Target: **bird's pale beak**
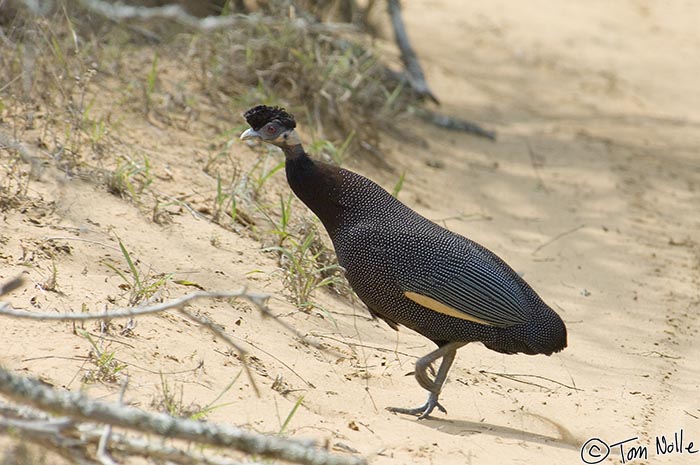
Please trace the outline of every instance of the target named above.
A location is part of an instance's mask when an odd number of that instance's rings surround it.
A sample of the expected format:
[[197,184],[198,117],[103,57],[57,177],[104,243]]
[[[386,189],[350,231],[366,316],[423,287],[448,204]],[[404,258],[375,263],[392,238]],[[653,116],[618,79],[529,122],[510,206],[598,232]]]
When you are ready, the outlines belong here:
[[246,140],[256,138],[261,138],[261,136],[258,132],[251,128],[249,128],[241,134],[240,139],[242,140]]

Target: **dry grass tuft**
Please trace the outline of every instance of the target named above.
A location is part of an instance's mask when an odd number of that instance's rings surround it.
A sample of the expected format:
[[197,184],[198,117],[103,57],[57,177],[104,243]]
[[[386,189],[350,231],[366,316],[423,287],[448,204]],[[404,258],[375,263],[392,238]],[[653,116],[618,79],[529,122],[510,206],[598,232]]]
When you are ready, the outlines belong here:
[[[222,121],[241,122],[241,113],[255,103],[286,105],[312,132],[313,145],[352,148],[352,152],[379,154],[380,131],[394,125],[397,119],[420,101],[398,72],[393,72],[379,59],[368,39],[350,24],[336,25],[315,22],[314,17],[352,19],[367,13],[344,8],[345,2],[302,2],[311,11],[290,10],[287,2],[269,1],[262,10],[267,16],[253,16],[236,27],[216,32],[191,31],[165,20],[120,23],[109,21],[80,7],[79,2],[57,1],[51,10],[39,15],[22,8],[19,2],[0,3],[0,16],[8,18],[0,45],[0,122],[8,124],[19,141],[26,132],[39,131],[38,146],[63,172],[93,175],[96,171],[117,169],[113,145],[114,126],[119,124],[119,106],[141,111],[147,120],[186,128],[205,104],[218,113]],[[166,89],[159,74],[161,63],[189,63],[182,70],[181,82],[198,83],[197,89]],[[121,88],[121,100],[114,102],[116,113],[95,110],[101,87]],[[121,196],[128,188],[108,177],[97,176],[110,181],[107,188]],[[11,3],[18,11],[2,15]]]
[[245,24],[235,30],[229,30],[203,37],[196,41],[193,57],[198,63],[200,83],[210,94],[232,100],[237,107],[246,109],[256,103],[287,105],[297,119],[306,118],[304,126],[314,129],[314,139],[329,140],[339,145],[354,133],[352,143],[355,150],[379,146],[379,131],[393,125],[397,118],[419,102],[419,98],[398,74],[390,70],[375,53],[365,37],[359,35],[300,26],[288,18],[280,17],[275,22]]

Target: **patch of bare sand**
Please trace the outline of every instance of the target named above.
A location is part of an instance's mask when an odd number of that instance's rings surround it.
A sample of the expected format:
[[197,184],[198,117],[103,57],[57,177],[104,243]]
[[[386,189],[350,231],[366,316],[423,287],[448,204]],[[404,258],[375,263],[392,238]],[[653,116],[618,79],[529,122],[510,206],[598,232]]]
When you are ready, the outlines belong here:
[[[690,463],[691,456],[656,457],[653,437],[682,429],[700,444],[697,350],[700,262],[698,239],[700,109],[694,78],[700,71],[695,55],[700,39],[692,19],[700,16],[700,7],[690,2],[562,2],[466,2],[435,0],[405,4],[406,20],[434,91],[443,99],[443,111],[488,123],[500,131],[496,144],[410,122],[402,127],[426,140],[427,147],[389,142],[393,161],[408,173],[401,198],[429,217],[490,247],[514,266],[563,317],[569,327],[569,349],[551,358],[499,355],[475,344],[461,349],[441,399],[450,414],[419,422],[384,411],[385,405],[416,406],[426,397],[409,373],[416,358],[431,350],[430,342],[405,330],[398,333],[368,318],[362,307],[320,292],[316,298],[328,312],[298,313],[284,298],[278,280],[252,270],[273,271],[277,264],[258,250],[258,243],[175,208],[170,226],[158,226],[135,207],[87,183],[44,181],[32,185],[34,198],[58,203],[36,222],[27,213],[9,212],[3,220],[2,279],[24,270],[35,283],[49,278],[53,261],[40,248],[47,237],[70,237],[51,241],[61,295],[26,286],[9,297],[15,307],[45,311],[98,310],[120,292],[120,280],[104,263],[120,263],[115,234],[150,273],[171,273],[214,290],[242,286],[275,293],[271,306],[283,319],[328,345],[329,352],[313,350],[244,304],[200,303],[195,307],[218,322],[255,355],[253,366],[262,395],[257,398],[243,375],[208,418],[275,433],[300,396],[305,400],[289,426],[289,434],[327,441],[333,448],[351,447],[378,464],[421,463],[580,463],[579,446],[594,435],[611,443],[638,436],[635,445],[649,445],[649,463]],[[205,406],[241,371],[239,361],[219,342],[174,314],[142,318],[130,337],[117,336],[106,347],[127,364],[131,382],[126,399],[146,408],[162,399],[161,371],[174,389],[182,389],[183,404]],[[88,341],[73,335],[71,325],[10,321],[0,329],[5,344],[1,364],[76,390],[87,368]],[[171,195],[184,194],[201,206],[212,199],[216,182],[201,173],[212,129],[203,124],[187,131],[132,127],[130,142],[150,152],[155,170],[167,166],[173,178],[159,185]],[[114,384],[88,384],[89,394],[116,400]],[[397,174],[379,173],[363,165],[356,167],[391,188]],[[235,144],[231,154],[249,163],[255,156],[246,146]],[[172,284],[164,297],[184,294],[190,289]],[[284,176],[277,175],[273,187],[284,193]],[[619,463],[618,449],[603,463]],[[501,374],[525,374],[520,383]],[[428,167],[430,160],[441,160],[444,169]],[[287,394],[271,389],[276,379]]]

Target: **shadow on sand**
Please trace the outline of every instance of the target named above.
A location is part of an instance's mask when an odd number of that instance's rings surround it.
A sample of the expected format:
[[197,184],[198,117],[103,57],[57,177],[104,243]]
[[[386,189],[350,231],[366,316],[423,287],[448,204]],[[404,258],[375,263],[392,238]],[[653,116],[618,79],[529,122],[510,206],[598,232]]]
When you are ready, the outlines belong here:
[[470,436],[476,434],[484,434],[506,439],[531,443],[546,446],[572,450],[578,450],[583,442],[577,438],[564,426],[537,414],[522,413],[547,429],[554,429],[557,434],[550,435],[532,432],[521,429],[481,422],[453,419],[441,419],[430,417],[420,421],[420,424],[448,434],[462,436]]

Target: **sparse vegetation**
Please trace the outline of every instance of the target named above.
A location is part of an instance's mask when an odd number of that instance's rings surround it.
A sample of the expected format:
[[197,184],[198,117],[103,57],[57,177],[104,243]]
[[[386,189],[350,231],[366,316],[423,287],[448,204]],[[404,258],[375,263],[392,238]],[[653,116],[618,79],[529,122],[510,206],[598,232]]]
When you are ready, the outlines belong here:
[[150,273],[143,273],[136,264],[130,253],[124,245],[118,238],[118,244],[125,262],[128,267],[128,271],[124,271],[116,264],[106,260],[104,264],[118,275],[124,282],[122,288],[129,291],[128,305],[131,306],[137,305],[150,298],[162,289],[172,277],[172,274],[162,274],[150,275]]
[[308,222],[298,228],[297,234],[286,234],[279,245],[268,247],[263,250],[277,253],[279,258],[280,266],[285,285],[291,293],[294,302],[299,308],[307,310],[317,306],[311,299],[314,291],[321,288],[333,286],[342,286],[344,282],[341,274],[342,268],[335,262],[335,257],[322,242],[317,228],[314,223]]
[[[109,192],[142,206],[160,224],[168,224],[169,215],[162,206],[174,203],[158,193],[157,167],[150,156],[125,140],[122,126],[126,118],[142,118],[145,124],[188,125],[199,116],[202,98],[220,121],[236,122],[247,105],[262,102],[289,105],[298,116],[307,118],[311,134],[310,152],[336,163],[343,163],[352,146],[354,152],[368,149],[377,152],[379,132],[419,100],[404,87],[403,80],[378,59],[367,39],[350,28],[327,28],[312,17],[335,17],[365,27],[373,4],[355,12],[311,3],[301,5],[310,10],[304,27],[288,17],[288,9],[275,2],[265,8],[265,21],[242,21],[239,27],[212,32],[189,31],[178,27],[161,28],[157,20],[148,25],[159,40],[156,46],[146,29],[139,33],[125,24],[107,21],[88,12],[77,2],[60,2],[37,23],[35,14],[20,7],[6,40],[0,43],[0,66],[2,118],[18,140],[33,138],[39,142],[33,153],[42,163],[54,164],[62,171],[101,183]],[[229,156],[241,127],[223,129],[225,142],[212,152],[203,169],[211,178],[211,204],[197,209],[225,229],[249,228],[254,237],[277,248],[286,282],[298,305],[308,307],[314,289],[338,284],[340,279],[334,262],[317,261],[333,255],[326,252],[318,234],[290,230],[293,224],[306,224],[304,209],[294,209],[291,200],[277,202],[279,193],[267,188],[268,181],[285,166],[282,158],[266,148],[248,168]],[[0,209],[12,208],[26,193],[29,177],[16,157],[0,184]],[[163,276],[144,286],[136,269],[126,272],[108,263],[123,278],[132,303],[148,297],[169,278]],[[179,60],[186,53],[193,64],[174,79],[160,72]],[[99,89],[106,85],[120,89],[120,98],[110,103],[118,106],[118,117],[103,100]],[[185,83],[198,82],[199,90]]]
[[193,402],[188,404],[184,400],[184,385],[181,383],[171,383],[162,372],[160,375],[160,396],[152,401],[152,406],[167,413],[172,416],[197,420],[202,420],[206,418],[208,414],[217,409],[229,405],[229,403],[217,404],[222,397],[232,388],[242,373],[241,370],[218,395],[205,406],[201,406]]
[[257,24],[217,33],[213,40],[198,40],[198,56],[207,72],[201,75],[201,84],[235,98],[243,108],[259,102],[268,103],[278,102],[281,95],[299,117],[307,116],[308,126],[315,129],[314,139],[339,140],[341,147],[348,139],[356,150],[365,150],[359,141],[377,148],[379,141],[378,131],[390,125],[417,100],[399,78],[380,61],[360,36],[346,38],[297,27],[282,16],[277,23],[261,25]]
[[142,195],[153,181],[148,158],[144,156],[141,163],[127,159],[118,159],[116,167],[112,170],[107,172],[105,178],[105,183],[108,191],[123,198],[127,198],[139,204]]
[[117,360],[115,351],[109,351],[101,347],[87,331],[79,330],[78,333],[88,341],[92,349],[89,353],[89,360],[95,367],[86,370],[82,377],[82,383],[104,382],[109,383],[115,383],[119,381],[121,373],[127,366]]
[[198,413],[202,410],[200,406],[194,403],[186,404],[184,400],[184,388],[183,384],[172,385],[162,373],[160,373],[160,399],[151,403],[154,407],[172,416],[182,418],[189,418]]
[[6,160],[0,166],[0,213],[18,207],[27,199],[30,180],[29,171],[22,164],[18,158],[9,155]]
[[324,158],[328,161],[331,161],[341,166],[345,160],[348,150],[355,137],[355,130],[352,130],[340,146],[336,146],[333,142],[325,139],[320,139],[314,140],[307,149],[310,154]]

